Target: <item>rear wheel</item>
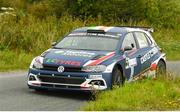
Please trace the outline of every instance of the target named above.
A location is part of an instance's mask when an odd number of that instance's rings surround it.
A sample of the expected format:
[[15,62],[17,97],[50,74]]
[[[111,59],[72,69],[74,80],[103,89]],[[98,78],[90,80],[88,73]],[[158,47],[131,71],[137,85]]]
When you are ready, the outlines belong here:
[[118,67],[119,66],[116,66],[113,71],[112,76],[112,86],[122,86],[124,82],[124,80],[123,75],[121,71]]
[[164,61],[160,60],[158,63],[156,71],[156,76],[161,75],[165,75],[166,73],[166,65]]

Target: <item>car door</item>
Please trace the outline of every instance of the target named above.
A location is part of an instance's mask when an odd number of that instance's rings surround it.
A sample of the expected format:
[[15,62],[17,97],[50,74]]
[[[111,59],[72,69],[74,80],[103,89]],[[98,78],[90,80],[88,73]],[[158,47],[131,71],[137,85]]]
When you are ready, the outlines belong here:
[[148,40],[148,38],[144,32],[136,32],[132,33],[134,34],[137,44],[138,51],[137,52],[137,59],[141,62],[137,63],[140,64],[141,68],[140,66],[140,71],[141,73],[149,69],[149,68],[151,64],[151,57],[153,56],[154,52],[153,47],[151,47],[151,43],[149,38]]
[[[132,79],[134,75],[139,74],[140,72],[141,65],[138,63],[140,63],[140,59],[136,57],[140,56],[139,55],[138,50],[138,45],[134,37],[133,33],[127,33],[124,38],[124,39],[122,43],[121,49],[124,50],[124,54],[122,55],[125,55],[126,58],[125,59],[126,63],[125,61],[125,73],[126,77],[130,80]],[[130,47],[133,49],[126,50],[127,46],[129,49]]]

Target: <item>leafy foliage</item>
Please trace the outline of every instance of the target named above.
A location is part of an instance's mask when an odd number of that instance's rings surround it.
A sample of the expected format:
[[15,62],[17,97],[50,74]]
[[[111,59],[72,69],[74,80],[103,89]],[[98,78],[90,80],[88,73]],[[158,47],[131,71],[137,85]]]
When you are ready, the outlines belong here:
[[0,0],[0,7],[3,6],[10,6],[15,8],[18,10],[22,10],[27,14],[31,14],[41,19],[49,16],[53,16],[60,17],[67,13],[72,16],[80,18],[85,21],[86,20],[90,18],[101,18],[101,21],[105,22],[112,21],[116,21],[120,22],[122,21],[126,22],[131,21],[129,20],[138,22],[144,20],[152,24],[153,25],[166,27],[175,28],[179,28],[179,24],[180,20],[180,2],[177,0],[170,0],[172,1],[166,0],[12,0]]

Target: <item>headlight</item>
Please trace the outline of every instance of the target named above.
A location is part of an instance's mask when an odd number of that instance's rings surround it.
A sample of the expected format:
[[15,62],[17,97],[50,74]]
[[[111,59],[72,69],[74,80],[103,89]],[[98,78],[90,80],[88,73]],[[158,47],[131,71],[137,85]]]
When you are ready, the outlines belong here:
[[95,66],[86,66],[82,68],[82,71],[89,72],[104,72],[106,70],[106,66],[104,65],[97,65]]
[[37,56],[39,57],[34,58],[31,63],[30,68],[35,68],[39,69],[43,68],[43,64],[42,66],[43,62],[43,57]]

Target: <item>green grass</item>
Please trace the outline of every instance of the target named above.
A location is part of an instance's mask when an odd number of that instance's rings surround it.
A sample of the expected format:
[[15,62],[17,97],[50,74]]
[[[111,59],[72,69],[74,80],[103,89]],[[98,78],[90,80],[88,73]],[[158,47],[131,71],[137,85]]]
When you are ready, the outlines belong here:
[[0,71],[6,71],[13,70],[24,69],[28,69],[28,65],[29,66],[31,61],[33,57],[31,54],[28,54],[23,52],[7,51],[0,51],[0,60],[1,58],[0,65]]
[[156,80],[145,79],[147,80],[142,80],[131,83],[125,84],[125,86],[120,88],[116,88],[112,90],[106,91],[103,92],[98,95],[97,94],[97,99],[94,101],[90,101],[82,110],[106,111],[107,110],[180,110],[180,78],[179,78],[174,79],[173,78],[165,79],[163,78]]

